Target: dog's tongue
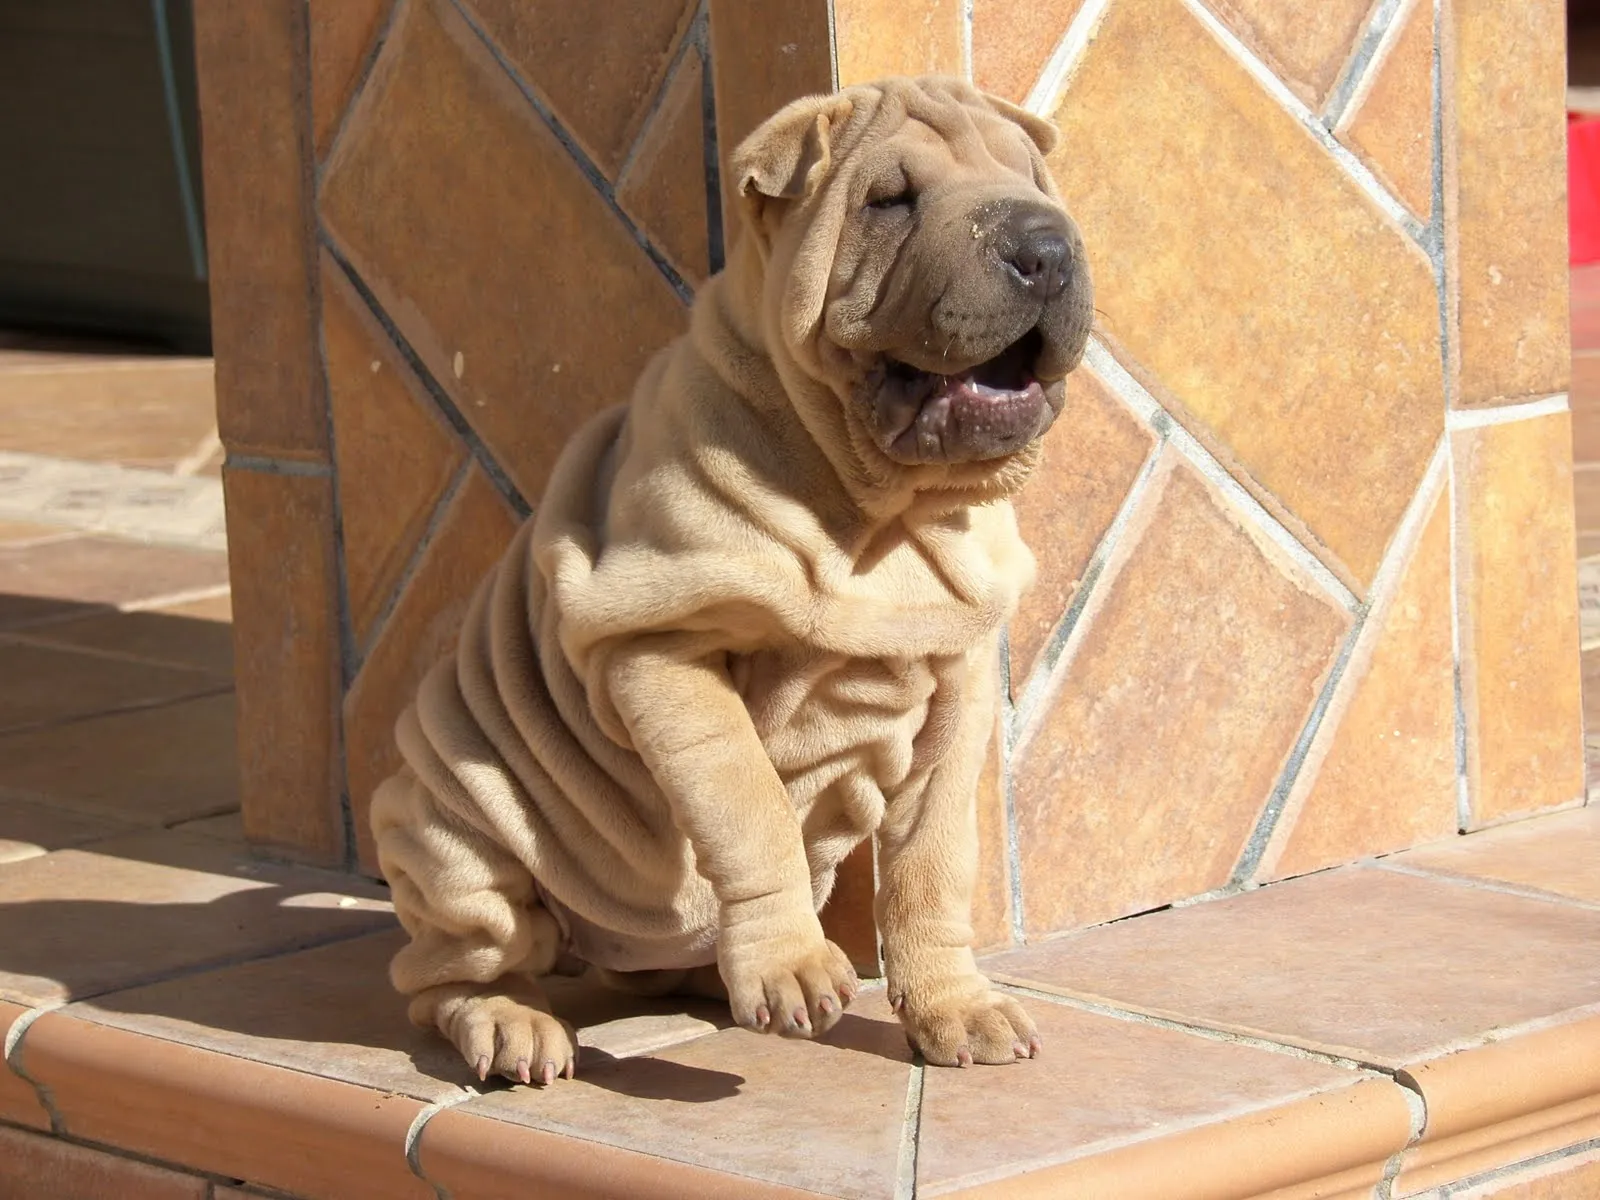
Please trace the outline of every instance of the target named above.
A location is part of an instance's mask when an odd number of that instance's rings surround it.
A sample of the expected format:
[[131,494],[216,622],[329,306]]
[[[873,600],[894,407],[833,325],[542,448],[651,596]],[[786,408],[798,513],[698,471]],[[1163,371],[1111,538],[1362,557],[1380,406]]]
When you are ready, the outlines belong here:
[[997,388],[979,382],[969,376],[946,377],[942,385],[926,403],[917,423],[930,432],[936,429],[963,442],[993,443],[997,446],[1014,446],[1024,444],[1036,434],[1045,406],[1043,387],[1036,381],[1030,381],[1020,389]]

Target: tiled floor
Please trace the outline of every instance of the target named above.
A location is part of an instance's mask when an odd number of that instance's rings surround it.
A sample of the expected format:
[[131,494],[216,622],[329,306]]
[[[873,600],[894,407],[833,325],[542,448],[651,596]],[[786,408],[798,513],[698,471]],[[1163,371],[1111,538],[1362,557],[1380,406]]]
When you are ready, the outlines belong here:
[[[1047,1039],[1044,1058],[1006,1068],[928,1069],[911,1055],[880,991],[869,989],[825,1044],[784,1042],[733,1029],[715,1005],[627,999],[561,980],[556,1003],[582,1029],[580,1076],[547,1089],[480,1085],[446,1045],[409,1026],[383,972],[400,936],[380,890],[344,876],[265,862],[246,851],[235,796],[226,562],[204,508],[221,502],[195,458],[207,432],[182,386],[136,438],[115,431],[116,407],[83,409],[96,437],[79,443],[64,413],[49,430],[5,421],[5,351],[0,348],[0,1040],[0,1196],[241,1200],[260,1189],[305,1198],[758,1197],[1066,1196],[1126,1200],[1377,1198],[1576,1200],[1600,1193],[1600,806],[1573,811],[1207,903],[1124,921],[993,958],[987,969],[1031,1009]],[[6,453],[94,495],[36,489],[4,512]],[[184,506],[130,503],[127,471],[141,488],[185,480]],[[143,520],[147,543],[108,535]]]

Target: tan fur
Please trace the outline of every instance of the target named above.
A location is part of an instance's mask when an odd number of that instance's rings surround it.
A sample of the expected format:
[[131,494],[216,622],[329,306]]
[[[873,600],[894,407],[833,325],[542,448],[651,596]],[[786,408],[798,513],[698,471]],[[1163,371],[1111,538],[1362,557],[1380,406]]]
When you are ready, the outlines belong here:
[[[768,123],[734,157],[750,220],[727,268],[696,297],[690,331],[650,364],[628,405],[599,414],[566,447],[537,511],[474,597],[455,657],[435,667],[397,727],[405,768],[376,791],[371,812],[382,867],[410,940],[390,970],[417,1023],[440,1029],[480,1071],[549,1081],[575,1063],[573,1033],[551,1015],[534,980],[577,959],[638,992],[721,981],[740,1024],[796,1037],[827,1031],[858,985],[817,919],[841,860],[867,836],[881,839],[880,918],[891,999],[930,1062],[1009,1061],[1037,1049],[1037,1035],[1019,1005],[992,991],[973,965],[969,911],[976,847],[973,797],[994,720],[997,637],[1034,571],[1007,498],[1034,466],[1038,442],[998,460],[902,465],[881,453],[857,402],[877,349],[841,348],[828,323],[874,325],[842,300],[834,272],[863,236],[850,171],[909,127],[915,137],[945,121],[953,170],[1055,204],[1038,150],[1054,134],[1044,124],[949,81],[896,81],[796,103]],[[915,286],[902,304],[881,304],[882,320],[921,332]],[[1005,176],[981,152],[997,142],[1018,167]],[[957,251],[918,236],[910,244],[931,259]]]

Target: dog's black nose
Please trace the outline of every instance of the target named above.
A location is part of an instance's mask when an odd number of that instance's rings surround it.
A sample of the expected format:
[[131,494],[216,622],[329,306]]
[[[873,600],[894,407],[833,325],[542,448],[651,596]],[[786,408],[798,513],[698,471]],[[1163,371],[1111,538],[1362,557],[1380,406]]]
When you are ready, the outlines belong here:
[[1019,281],[1030,289],[1036,289],[1044,300],[1054,299],[1065,289],[1071,267],[1071,253],[1066,237],[1056,230],[1045,228],[1026,233],[1019,239],[1016,250],[1007,258],[1007,264]]

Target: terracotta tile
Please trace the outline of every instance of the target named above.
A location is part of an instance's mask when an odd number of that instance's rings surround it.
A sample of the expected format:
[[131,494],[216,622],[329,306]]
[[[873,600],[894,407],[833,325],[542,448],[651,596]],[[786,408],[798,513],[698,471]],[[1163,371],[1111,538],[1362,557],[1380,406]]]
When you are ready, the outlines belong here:
[[76,721],[72,723],[0,736],[0,787],[65,809],[147,825],[212,814],[238,807],[239,771],[234,738],[235,697],[227,693]]
[[1085,932],[985,960],[990,975],[1065,993],[1099,997],[1123,1006],[1394,1067],[1593,1003],[1600,997],[1600,963],[1591,951],[1600,923],[1597,911],[1378,869],[1344,868]]
[[[348,794],[354,815],[354,830],[361,863],[375,874],[376,860],[367,814],[373,789],[400,765],[392,730],[426,672],[451,649],[474,588],[497,560],[515,532],[518,521],[483,472],[474,465],[450,503],[434,535],[343,701],[343,712]],[[247,811],[247,830],[253,828]]]
[[0,520],[0,547],[12,547],[44,541],[62,540],[76,535],[74,531],[61,526],[6,520]]
[[417,1142],[427,1177],[455,1200],[519,1200],[541,1184],[549,1189],[545,1194],[593,1200],[623,1195],[632,1200],[652,1200],[692,1196],[699,1200],[814,1200],[815,1193],[720,1173],[649,1154],[620,1150],[608,1145],[529,1128],[521,1128],[454,1108],[442,1111],[429,1120]]
[[[39,1100],[36,1089],[4,1063],[0,1063],[0,1120],[47,1131],[51,1128],[49,1117]],[[0,1046],[6,1045],[14,1023],[30,1010],[25,1006],[0,1000]]]
[[1404,571],[1388,595],[1377,599],[1286,803],[1278,828],[1261,861],[1258,878],[1275,878],[1299,874],[1451,835],[1456,831],[1458,791],[1449,502],[1446,490],[1438,487]]
[[1005,771],[1003,759],[1004,716],[997,711],[995,728],[975,799],[978,835],[978,867],[972,907],[972,920],[975,948],[989,949],[1011,944],[1013,940],[1013,922],[1009,819],[1006,808]]
[[1582,308],[1587,307],[1600,308],[1600,264],[1573,264],[1569,270],[1569,288],[1574,308]]
[[[229,622],[197,614],[196,606],[178,606],[130,612],[106,612],[29,627],[19,632],[18,640],[63,649],[79,649],[142,663],[190,669],[214,680],[231,681],[233,673],[233,635]],[[200,604],[209,608],[213,602],[203,600]]]
[[1600,1016],[1592,1016],[1409,1066],[1405,1081],[1421,1093],[1429,1117],[1420,1142],[1406,1151],[1393,1191],[1401,1197],[1600,1138]]
[[199,621],[232,623],[232,607],[231,590],[197,599],[168,604],[158,604],[144,611],[190,618]]
[[39,544],[0,547],[0,628],[13,628],[54,618],[77,615],[86,607],[124,606],[228,583],[227,557],[219,553],[93,537],[78,537]]
[[[239,850],[210,839],[164,832],[126,836],[10,864],[0,871],[0,994],[19,1003],[40,1004],[127,987],[219,964],[308,946],[390,925],[388,905],[366,898],[378,893],[371,885],[343,876],[253,862]],[[355,896],[353,905],[339,906],[343,896]]]
[[846,87],[895,75],[958,74],[962,72],[963,7],[959,0],[928,0],[911,6],[895,0],[834,0],[832,11],[839,86]]
[[832,90],[834,74],[831,23],[828,9],[822,5],[790,3],[786,0],[708,0],[720,175],[723,191],[723,225],[729,246],[742,226],[742,205],[732,192],[737,182],[727,165],[730,154],[760,123],[792,99]]
[[350,617],[358,643],[364,643],[412,555],[439,501],[464,461],[465,453],[411,371],[329,254],[322,254],[323,331],[339,478],[340,517]]
[[1170,450],[1157,464],[1145,498],[1125,532],[1077,645],[1067,648],[1058,694],[1013,755],[1013,790],[1021,853],[1023,904],[1027,928],[1035,935],[1116,918],[1225,885],[1311,707],[1348,621],[1274,546],[1254,540],[1221,497]]
[[1600,468],[1592,464],[1583,464],[1574,468],[1572,479],[1575,509],[1575,522],[1581,535],[1591,535],[1600,531]]
[[1461,611],[1462,687],[1466,714],[1470,809],[1474,825],[1573,801],[1583,794],[1581,687],[1577,652],[1578,628],[1568,416],[1560,414],[1452,433],[1456,494],[1458,603]]
[[208,674],[25,642],[0,639],[0,735],[11,731],[49,725],[102,712],[140,707],[216,691],[227,684]]
[[1569,401],[1572,414],[1574,446],[1573,454],[1575,463],[1600,463],[1600,354],[1589,352],[1574,352],[1571,362],[1572,377]]
[[1406,852],[1385,860],[1384,864],[1514,885],[1600,904],[1600,807],[1591,807],[1529,819]]
[[698,49],[690,49],[667,85],[658,108],[643,132],[618,181],[617,202],[663,252],[684,280],[697,285],[709,275],[708,204],[718,198],[708,196],[705,152],[704,63]]
[[[489,1117],[751,1179],[831,1195],[890,1195],[894,1190],[911,1057],[898,1022],[891,1017],[880,989],[863,994],[825,1042],[794,1041],[731,1029],[641,1058],[584,1067],[574,1081],[546,1090],[519,1087],[491,1093],[451,1111],[464,1117]],[[533,1191],[543,1184],[556,1191],[580,1167],[551,1162],[526,1179]],[[450,1173],[434,1167],[434,1129],[423,1133],[420,1158],[427,1177],[451,1189]],[[802,1096],[826,1098],[826,1102],[795,1103]]]
[[392,0],[309,0],[308,21],[310,32],[309,66],[311,103],[315,152],[320,160],[327,152],[373,48],[373,43],[389,13]]
[[224,474],[233,576],[235,674],[238,699],[238,758],[245,826],[248,838],[285,854],[324,864],[341,864],[345,854],[337,748],[341,680],[332,483],[323,477],[267,474],[228,467]]
[[972,7],[972,66],[974,83],[982,90],[1022,104],[1082,6],[1082,0],[974,0]]
[[1114,520],[1154,443],[1154,437],[1087,368],[1078,370],[1069,382],[1068,405],[1046,442],[1043,464],[1015,502],[1020,530],[1038,562],[1038,577],[1009,627],[1012,694],[1019,695],[1055,627],[1073,599],[1091,557]]
[[120,1200],[209,1200],[209,1183],[206,1179],[73,1144],[57,1138],[0,1127],[0,1193],[18,1197],[48,1197],[52,1200],[102,1200],[113,1195]]
[[[82,1019],[254,1061],[441,1104],[463,1098],[467,1087],[482,1086],[452,1046],[430,1031],[417,1030],[407,1019],[404,999],[388,984],[387,965],[407,936],[394,929],[314,949],[114,993],[70,1006],[65,1012]],[[604,1062],[702,1036],[728,1024],[726,1008],[708,1002],[628,997],[582,980],[552,979],[547,982],[556,1011],[579,1027],[580,1047]]]
[[878,935],[874,913],[875,883],[875,849],[872,840],[860,844],[840,865],[833,891],[820,915],[825,935],[843,949],[861,977],[875,977],[880,974]]
[[435,1193],[408,1169],[405,1153],[406,1132],[423,1106],[418,1101],[220,1055],[51,1013],[36,1021],[23,1045],[23,1068],[51,1090],[68,1134],[233,1178],[258,1183],[311,1200],[433,1200]]
[[191,453],[216,424],[214,372],[210,358],[134,358],[82,355],[68,361],[24,370],[0,371],[0,450],[169,470]]
[[1337,131],[1340,140],[1356,152],[1377,177],[1425,224],[1430,218],[1433,198],[1433,72],[1434,24],[1433,5],[1427,0],[1413,0],[1388,46],[1382,61],[1367,66],[1369,82],[1364,93],[1357,96]]
[[[1274,510],[1285,510],[1357,584],[1369,582],[1436,445],[1443,419],[1437,294],[1430,262],[1402,230],[1384,217],[1343,170],[1198,22],[1181,0],[1111,5],[1056,114],[1063,138],[1052,167],[1092,254],[1100,320],[1118,356]],[[1233,7],[1254,19],[1270,12],[1307,36],[1368,7],[1367,0],[1340,0],[1317,6],[1316,19],[1294,7],[1243,0]],[[1226,236],[1248,212],[1249,236]]]
[[684,0],[639,0],[627,5],[578,7],[550,0],[468,0],[484,28],[526,82],[545,97],[558,118],[608,176],[613,178],[639,129],[667,71],[672,52],[687,29],[695,7]]
[[[137,827],[110,817],[76,812],[53,804],[26,800],[0,794],[0,864],[17,861],[112,836],[132,832]],[[0,771],[0,790],[5,786],[4,774]]]
[[1474,1185],[1450,1189],[1449,1200],[1586,1200],[1600,1194],[1600,1149],[1591,1149],[1585,1152],[1569,1155]]
[[[685,311],[678,297],[453,6],[440,0],[420,0],[398,13],[377,67],[351,115],[349,128],[325,168],[320,200],[327,228],[418,355],[532,504],[568,435],[593,413],[626,397],[646,360],[685,327]],[[648,22],[632,8],[604,8],[609,17],[567,4],[528,4],[496,3],[529,37],[554,38],[578,22],[585,32],[574,44],[602,46],[596,23],[619,22],[619,53]],[[581,79],[610,81],[606,73],[568,65]],[[562,59],[572,65],[582,57],[562,48]]]
[[[1468,407],[1565,389],[1569,368],[1567,291],[1564,6],[1559,0],[1539,0],[1507,6],[1479,0],[1462,0],[1447,6],[1442,40],[1446,257],[1454,321],[1453,358],[1458,375],[1455,403]],[[1503,237],[1507,227],[1520,231],[1514,240]]]
[[1276,0],[1218,0],[1210,6],[1298,97],[1314,109],[1319,107],[1341,73],[1368,11],[1366,0],[1333,0],[1308,11]]
[[1580,305],[1577,297],[1569,294],[1570,316],[1570,338],[1572,347],[1575,352],[1600,350],[1600,306]]
[[219,430],[231,450],[286,457],[319,458],[326,455],[326,403],[315,355],[315,239],[310,166],[313,160],[308,89],[306,5],[290,0],[265,0],[247,5],[201,6],[194,17],[200,115],[206,133],[203,178]]
[[[967,1070],[925,1069],[917,1161],[917,1195],[1175,1196],[1181,1193],[1171,1172],[1185,1172],[1181,1195],[1263,1195],[1273,1189],[1358,1169],[1369,1187],[1381,1177],[1384,1160],[1407,1141],[1408,1117],[1399,1089],[1374,1077],[1316,1062],[1031,1000],[1026,1005],[1045,1041],[1044,1057],[1012,1067]],[[1220,1156],[1217,1152],[1261,1116],[1278,1123],[1278,1145],[1255,1155]],[[1283,1147],[1307,1100],[1320,1114],[1316,1152],[1294,1160]],[[1138,1171],[1100,1173],[1120,1160],[1127,1167],[1138,1160],[1118,1150],[1167,1160],[1168,1188],[1150,1188]],[[1198,1133],[1210,1144],[1204,1157],[1181,1149]]]

